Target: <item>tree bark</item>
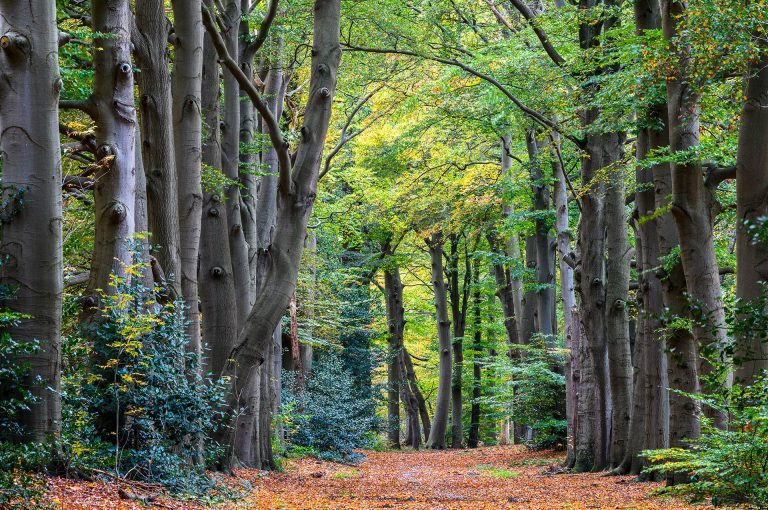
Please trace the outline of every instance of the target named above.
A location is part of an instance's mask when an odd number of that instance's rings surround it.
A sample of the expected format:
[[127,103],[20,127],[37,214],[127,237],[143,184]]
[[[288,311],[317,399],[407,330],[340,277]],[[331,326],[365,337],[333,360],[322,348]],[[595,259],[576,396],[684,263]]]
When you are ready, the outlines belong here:
[[[514,314],[516,321],[516,326],[518,330],[516,343],[526,342],[528,338],[524,335],[523,312],[523,280],[513,271],[508,270],[507,281],[511,283],[511,293],[513,302]],[[512,159],[511,154],[511,135],[505,135],[501,140],[501,146],[502,152],[501,159],[502,175],[507,181],[511,180]],[[521,254],[519,237],[515,234],[510,236],[506,244],[506,254],[512,261],[512,263],[519,266],[523,264],[523,260]],[[507,203],[503,205],[503,215],[508,219],[512,217],[514,213],[514,209],[511,203]]]
[[[403,289],[398,266],[390,261],[384,271],[384,279],[386,295],[386,307],[388,327],[387,378],[387,429],[389,445],[395,448],[400,448],[400,387],[403,383],[402,380],[400,352],[403,344],[404,313],[403,304]],[[393,255],[390,245],[386,245],[382,250],[390,256]]]
[[608,351],[610,386],[611,392],[611,424],[609,454],[609,466],[613,468],[618,467],[624,459],[627,445],[630,421],[633,377],[629,332],[629,320],[627,311],[629,286],[630,252],[625,214],[625,173],[622,164],[610,169],[611,175],[605,199],[606,251],[607,255],[606,268],[606,336]]
[[[238,330],[242,329],[251,307],[251,285],[247,245],[243,226],[241,205],[242,199],[239,186],[235,184],[228,186],[226,193],[226,204],[230,251],[235,287]],[[222,126],[222,169],[225,176],[235,183],[239,183],[240,137],[240,85],[230,70],[224,67],[223,71],[224,79],[224,114]],[[239,54],[239,26],[242,13],[240,9],[240,0],[228,0],[224,5],[228,25],[223,35],[230,55],[236,58]]]
[[[768,283],[768,247],[764,238],[756,241],[754,233],[750,231],[750,226],[764,233],[766,226],[765,218],[768,214],[768,69],[768,57],[763,56],[759,61],[751,65],[746,79],[745,99],[742,110],[736,170],[737,201],[736,260],[737,297],[745,304],[755,303],[767,291],[764,283]],[[736,357],[741,361],[736,370],[736,376],[746,384],[751,384],[763,371],[768,369],[768,348],[765,335],[757,332],[743,332],[737,339]],[[764,40],[761,49],[766,50]]]
[[[312,70],[301,140],[294,158],[287,157],[287,145],[277,145],[280,173],[278,188],[278,212],[272,247],[269,253],[260,291],[229,357],[231,361],[223,373],[230,377],[231,385],[227,397],[227,403],[233,412],[241,406],[237,398],[248,384],[248,377],[235,377],[239,368],[256,366],[266,359],[273,346],[273,334],[295,289],[306,233],[306,229],[315,196],[320,161],[329,123],[338,67],[341,57],[340,40],[340,0],[314,0],[314,34]],[[205,13],[204,23],[209,33],[218,40],[216,47],[228,70],[238,72],[238,80],[260,109],[263,105],[262,99],[221,42],[210,15]],[[277,129],[270,129],[270,139],[281,140],[282,136]]]
[[537,332],[545,337],[545,340],[550,341],[554,333],[555,328],[553,320],[555,303],[555,276],[551,269],[553,265],[549,234],[551,224],[543,215],[545,211],[550,211],[550,198],[549,187],[546,181],[541,157],[539,144],[534,131],[526,131],[526,145],[528,150],[530,167],[531,185],[533,196],[533,209],[536,214],[535,219],[536,273],[536,310],[538,321]]
[[[665,354],[665,343],[659,332],[662,327],[661,318],[664,311],[663,289],[658,268],[661,264],[658,227],[661,220],[655,216],[656,202],[653,175],[657,168],[646,168],[644,161],[652,147],[661,141],[663,131],[653,126],[666,112],[664,105],[655,105],[639,113],[636,149],[636,180],[638,188],[635,193],[637,216],[635,223],[638,279],[638,304],[637,331],[633,356],[634,374],[632,408],[628,442],[624,460],[616,472],[637,475],[648,465],[647,460],[639,456],[643,450],[667,448],[669,433],[669,407],[667,361]],[[647,30],[659,29],[661,20],[658,1],[653,0],[636,0],[634,5],[637,34],[643,36]]]
[[170,27],[165,15],[163,0],[136,0],[135,16],[137,33],[133,36],[133,44],[140,72],[138,78],[140,113],[142,132],[141,150],[147,185],[149,221],[152,243],[157,248],[157,258],[165,274],[170,298],[174,299],[181,294],[181,274],[178,193],[174,140],[168,41]]
[[58,30],[56,24],[56,6],[53,0],[34,2],[3,0],[0,4],[0,152],[2,171],[3,198],[11,207],[11,218],[3,221],[0,252],[4,258],[0,268],[0,282],[16,289],[3,306],[14,312],[29,315],[15,327],[9,327],[7,332],[15,342],[40,342],[37,352],[15,358],[16,363],[29,363],[30,369],[21,383],[37,399],[18,417],[23,434],[22,441],[42,441],[57,434],[61,425],[60,373],[61,369],[61,319],[63,286],[61,168],[60,139],[58,129],[58,100],[62,86],[58,65]]
[[203,196],[201,183],[202,131],[202,112],[203,34],[201,11],[201,0],[172,0],[174,19],[174,63],[172,80],[173,102],[173,127],[178,189],[180,269],[179,279],[188,319],[187,334],[189,338],[188,350],[202,356],[199,304],[198,271],[200,249]]
[[410,355],[404,347],[405,356],[404,359],[406,372],[405,373],[411,391],[415,397],[417,404],[423,430],[425,441],[429,438],[431,427],[431,423],[428,410],[426,405],[426,401],[419,387]]
[[94,66],[93,93],[89,102],[92,106],[97,144],[96,157],[102,164],[94,179],[95,236],[93,260],[83,318],[87,320],[94,315],[99,303],[98,288],[107,293],[112,292],[109,286],[110,274],[124,275],[124,266],[131,263],[130,247],[128,242],[135,233],[135,164],[136,120],[134,104],[134,81],[131,57],[131,34],[132,16],[129,0],[95,0],[92,4],[93,29],[97,35],[93,41],[93,60]]
[[569,228],[569,213],[567,183],[565,170],[559,160],[559,140],[556,136],[553,140],[555,155],[553,167],[555,172],[554,195],[556,214],[555,227],[560,279],[561,294],[563,306],[563,318],[565,326],[565,344],[568,351],[566,355],[564,368],[566,383],[566,414],[568,425],[568,448],[569,462],[573,456],[573,439],[575,434],[576,396],[573,373],[578,364],[573,362],[574,355],[577,351],[574,336],[577,326],[574,320],[576,305],[574,270],[566,261],[566,257],[570,258],[572,253],[572,235]]
[[451,395],[451,323],[448,317],[448,309],[446,285],[443,276],[443,236],[439,232],[431,235],[428,244],[431,259],[432,275],[432,281],[434,292],[439,345],[439,376],[437,400],[432,425],[426,447],[432,449],[444,449]]
[[[702,175],[702,168],[700,162],[692,160],[682,163],[673,161],[671,165],[672,187],[672,205],[671,210],[679,235],[682,266],[693,313],[693,334],[701,355],[699,373],[703,375],[711,372],[712,368],[705,359],[705,355],[718,356],[727,343],[724,308],[719,272],[714,246],[713,221],[708,194]],[[665,40],[672,42],[672,52],[677,54],[677,61],[667,79],[668,120],[670,149],[672,154],[689,151],[699,146],[699,127],[700,97],[690,79],[688,70],[689,58],[685,40],[676,42],[678,19],[686,13],[687,2],[662,0],[662,23]],[[720,426],[724,425],[725,417],[720,413],[707,408],[706,413]]]
[[453,362],[452,367],[451,390],[451,448],[461,448],[463,440],[462,423],[462,381],[463,359],[463,339],[466,327],[466,319],[471,271],[470,260],[465,256],[466,267],[464,274],[463,289],[460,284],[459,265],[459,236],[453,233],[450,237],[451,250],[449,255],[447,272],[451,314],[453,327],[452,344]]
[[[201,213],[199,288],[201,297],[203,342],[206,350],[206,370],[218,378],[222,373],[237,337],[237,324],[234,282],[227,232],[227,211],[218,192],[206,190],[203,195],[203,205]],[[219,71],[216,54],[209,36],[205,35],[204,42],[202,75],[201,104],[204,121],[208,127],[207,136],[202,145],[202,157],[204,164],[216,169],[221,169],[221,150],[219,125],[220,105]]]
[[482,375],[480,359],[480,354],[482,351],[482,333],[481,294],[479,284],[479,264],[475,264],[474,268],[473,279],[474,290],[473,295],[473,320],[474,324],[473,341],[473,364],[472,397],[470,419],[470,426],[468,440],[468,448],[474,448],[478,447],[479,439],[481,408],[480,400],[482,396]]

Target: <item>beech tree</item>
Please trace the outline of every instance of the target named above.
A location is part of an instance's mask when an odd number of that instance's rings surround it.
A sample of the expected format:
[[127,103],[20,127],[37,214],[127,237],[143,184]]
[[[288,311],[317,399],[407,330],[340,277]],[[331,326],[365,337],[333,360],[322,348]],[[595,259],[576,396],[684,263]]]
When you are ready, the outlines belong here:
[[[56,23],[56,7],[53,1],[26,3],[8,1],[0,3],[0,155],[4,210],[0,228],[2,260],[0,267],[0,281],[13,295],[4,296],[3,305],[19,319],[9,327],[8,334],[19,343],[38,342],[37,349],[13,359],[16,364],[29,364],[29,370],[21,381],[23,390],[30,392],[35,399],[18,419],[22,434],[20,441],[42,441],[58,433],[61,427],[60,373],[61,369],[61,323],[63,280],[62,265],[62,208],[61,185],[62,176],[58,122],[58,100],[62,86],[57,55],[60,38]],[[1,398],[14,397],[5,390],[0,390]]]

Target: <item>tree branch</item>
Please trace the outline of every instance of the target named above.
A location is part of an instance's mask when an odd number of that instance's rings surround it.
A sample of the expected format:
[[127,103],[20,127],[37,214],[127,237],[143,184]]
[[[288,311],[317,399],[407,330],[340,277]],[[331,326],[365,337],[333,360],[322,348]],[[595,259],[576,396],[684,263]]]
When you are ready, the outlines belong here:
[[376,48],[353,46],[345,42],[344,47],[351,51],[382,54],[397,54],[419,58],[426,60],[437,62],[456,67],[491,84],[501,92],[509,99],[526,115],[534,121],[544,127],[557,132],[569,140],[580,148],[584,148],[584,140],[564,132],[562,127],[557,123],[549,119],[539,112],[527,106],[507,89],[507,88],[494,78],[463,63],[456,60],[427,55],[412,51],[392,48]]
[[708,188],[715,189],[723,181],[736,178],[736,166],[720,167],[710,161],[701,165],[707,170],[707,174],[705,178],[705,183]]
[[553,62],[558,66],[562,67],[566,64],[565,60],[554,47],[546,34],[536,22],[536,15],[530,7],[522,0],[510,0],[510,2],[520,13],[528,23],[541,43],[544,50]]
[[59,100],[59,109],[74,109],[79,110],[87,114],[93,119],[95,119],[96,113],[91,98],[84,100]]
[[276,17],[279,0],[271,0],[266,13],[265,17],[259,27],[256,38],[250,43],[246,47],[243,53],[244,57],[244,60],[249,61],[263,45],[266,41],[271,25]]
[[284,139],[277,120],[264,101],[252,80],[244,73],[235,60],[228,52],[224,39],[216,28],[212,14],[207,8],[203,7],[202,11],[203,17],[203,23],[222,62],[235,78],[243,91],[248,95],[262,119],[267,128],[271,142],[278,156],[279,183],[284,190],[290,190],[290,177],[291,169],[290,156],[288,150],[288,144]]

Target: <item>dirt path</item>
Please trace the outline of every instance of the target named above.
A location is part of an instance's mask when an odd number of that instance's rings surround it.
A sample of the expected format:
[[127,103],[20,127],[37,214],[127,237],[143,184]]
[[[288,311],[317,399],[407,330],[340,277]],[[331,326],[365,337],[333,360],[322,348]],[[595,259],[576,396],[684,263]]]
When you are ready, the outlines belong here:
[[[616,509],[681,510],[694,508],[678,501],[649,497],[649,493],[659,484],[634,482],[631,477],[610,477],[597,474],[548,474],[547,466],[561,462],[561,456],[551,453],[529,452],[520,447],[487,447],[474,450],[452,450],[437,452],[405,452],[367,453],[367,459],[354,467],[318,461],[310,458],[286,462],[283,473],[269,473],[245,469],[237,471],[238,478],[229,480],[240,486],[251,484],[252,489],[249,495],[240,501],[215,507],[229,509],[292,510],[381,509],[506,509],[547,510]],[[77,486],[67,482],[58,489],[54,500],[61,509],[139,509],[135,501],[120,500],[115,487],[98,484],[84,484]],[[160,508],[197,509],[206,507],[164,499]]]
[[386,508],[435,509],[650,509],[679,510],[693,508],[679,502],[648,497],[648,493],[659,485],[651,483],[636,483],[629,477],[608,477],[597,474],[571,475],[546,474],[547,466],[559,462],[561,457],[526,451],[519,447],[488,447],[475,450],[432,452],[403,452],[369,453],[367,460],[358,466],[348,467],[305,459],[287,464],[285,472],[254,480],[256,509],[382,509]]

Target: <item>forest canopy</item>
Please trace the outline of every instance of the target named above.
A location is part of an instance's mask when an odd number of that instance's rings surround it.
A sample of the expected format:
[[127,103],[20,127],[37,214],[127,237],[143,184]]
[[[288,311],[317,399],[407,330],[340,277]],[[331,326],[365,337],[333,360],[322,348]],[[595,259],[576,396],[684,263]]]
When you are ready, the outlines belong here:
[[496,444],[565,452],[559,473],[606,472],[665,482],[671,491],[718,503],[768,506],[768,6],[764,0],[115,0],[0,1],[0,508],[28,508],[42,497],[41,475],[129,480],[199,497],[218,489],[211,473],[241,467],[274,470],[296,455],[356,463],[366,449],[473,448]]

